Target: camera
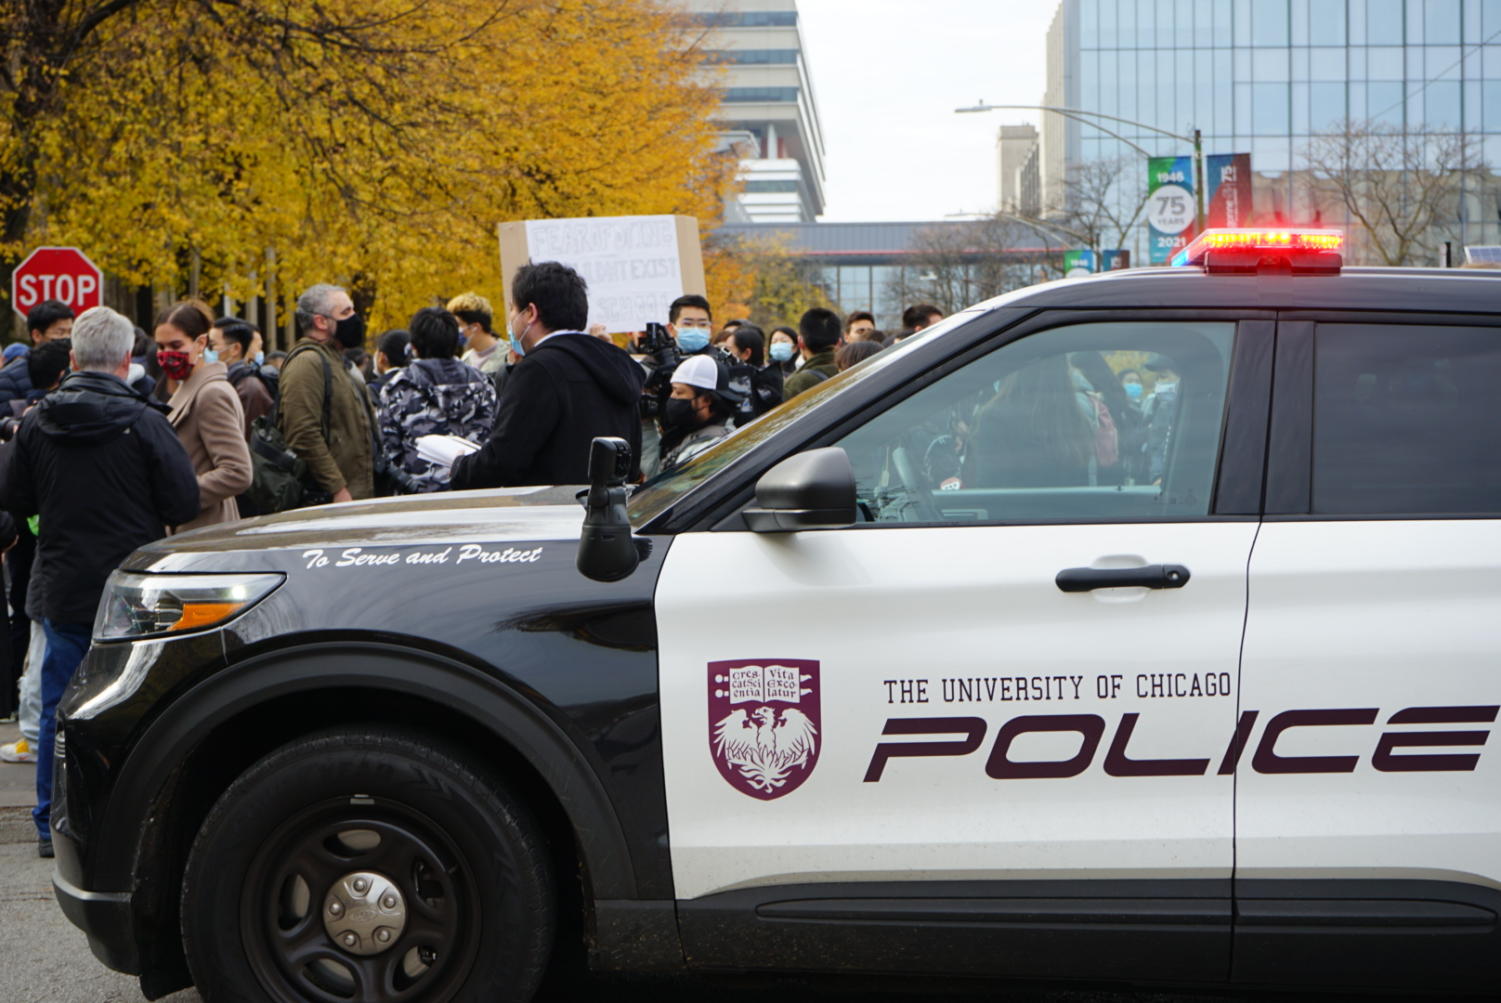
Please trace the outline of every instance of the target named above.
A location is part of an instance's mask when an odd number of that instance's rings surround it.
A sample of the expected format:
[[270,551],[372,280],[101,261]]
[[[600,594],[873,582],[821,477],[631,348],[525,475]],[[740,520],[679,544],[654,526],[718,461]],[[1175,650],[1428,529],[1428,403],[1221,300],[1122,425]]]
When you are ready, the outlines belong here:
[[650,359],[648,374],[639,404],[640,415],[645,420],[660,419],[666,398],[670,393],[670,376],[681,360],[681,354],[675,341],[665,325],[658,322],[647,322],[640,343],[642,350]]
[[664,324],[657,322],[646,322],[645,327],[645,332],[641,340],[641,346],[645,354],[657,356],[667,351],[676,352],[677,348],[676,343]]

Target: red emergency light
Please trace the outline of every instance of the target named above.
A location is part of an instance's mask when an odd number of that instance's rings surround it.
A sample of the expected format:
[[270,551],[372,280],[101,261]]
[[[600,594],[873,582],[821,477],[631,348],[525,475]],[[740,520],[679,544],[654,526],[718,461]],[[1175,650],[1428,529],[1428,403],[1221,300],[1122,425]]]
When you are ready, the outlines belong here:
[[1338,230],[1290,228],[1268,229],[1235,228],[1206,230],[1175,255],[1171,263],[1175,265],[1196,265],[1211,273],[1337,274],[1342,267],[1343,232]]

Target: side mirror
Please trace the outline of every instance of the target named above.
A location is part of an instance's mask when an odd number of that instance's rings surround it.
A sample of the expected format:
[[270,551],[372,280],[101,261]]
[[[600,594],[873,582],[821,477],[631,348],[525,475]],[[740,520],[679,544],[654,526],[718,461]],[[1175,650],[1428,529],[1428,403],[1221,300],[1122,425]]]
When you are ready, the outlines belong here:
[[597,437],[592,440],[589,467],[590,486],[585,504],[586,511],[576,562],[578,570],[590,579],[606,582],[618,581],[630,575],[637,567],[640,557],[631,529],[626,509],[627,492],[625,483],[631,472],[632,456],[629,444],[623,439],[612,437]]
[[744,510],[747,527],[756,532],[780,532],[848,526],[857,521],[857,498],[853,468],[845,451],[839,447],[825,447],[796,454],[773,467],[760,478],[756,486],[756,507]]

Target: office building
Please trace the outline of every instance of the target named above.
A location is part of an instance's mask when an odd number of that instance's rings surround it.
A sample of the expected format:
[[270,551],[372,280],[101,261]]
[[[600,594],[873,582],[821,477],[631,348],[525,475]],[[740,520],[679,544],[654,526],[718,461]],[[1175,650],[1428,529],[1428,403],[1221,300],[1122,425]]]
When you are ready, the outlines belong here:
[[998,187],[998,207],[1003,212],[1033,215],[1037,212],[1036,186],[1038,132],[1031,124],[1001,125],[997,137]]
[[[1355,227],[1343,207],[1309,193],[1308,155],[1315,139],[1365,130],[1368,122],[1423,151],[1461,144],[1473,165],[1483,163],[1444,212],[1441,237],[1462,244],[1498,243],[1497,192],[1501,186],[1501,8],[1499,0],[1062,0],[1047,40],[1050,59],[1043,103],[1099,112],[1185,136],[1200,128],[1206,154],[1250,153],[1254,222],[1318,222]],[[1071,166],[1121,158],[1140,169],[1123,173],[1120,198],[1140,198],[1147,186],[1145,156],[1186,156],[1192,152],[1187,142],[1119,121],[1100,120],[1102,128],[1044,113],[1040,141],[1044,212],[1064,199],[1064,180]],[[1137,224],[1135,248],[1140,261],[1146,225]],[[1353,232],[1355,256],[1372,253]]]
[[795,223],[813,221],[824,208],[824,147],[794,0],[681,0],[703,33],[699,42],[708,64],[722,71],[723,102],[715,115],[723,127],[722,148],[732,148],[740,155],[743,192],[735,204],[725,207],[728,222]]

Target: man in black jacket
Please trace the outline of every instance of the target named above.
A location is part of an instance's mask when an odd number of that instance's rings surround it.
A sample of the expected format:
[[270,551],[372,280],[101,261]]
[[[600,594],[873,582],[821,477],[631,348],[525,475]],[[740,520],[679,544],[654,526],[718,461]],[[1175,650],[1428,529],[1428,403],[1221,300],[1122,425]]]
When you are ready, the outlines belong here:
[[588,312],[586,283],[574,270],[556,262],[523,265],[513,279],[509,333],[512,350],[523,357],[510,374],[491,435],[480,451],[454,461],[449,486],[455,489],[512,486],[587,483],[590,443],[595,436],[616,436],[627,440],[639,465],[641,436],[637,406],[645,374],[622,348],[584,333]]
[[42,856],[51,857],[50,811],[55,713],[63,691],[89,646],[92,623],[109,574],[137,547],[164,536],[166,526],[190,521],[200,512],[200,495],[193,467],[161,407],[127,387],[134,328],[126,318],[104,306],[83,312],[73,327],[72,373],[24,418],[0,480],[0,505],[21,519],[40,516],[30,607],[40,612],[47,645],[42,664],[42,718],[37,753],[37,805],[33,812]]

